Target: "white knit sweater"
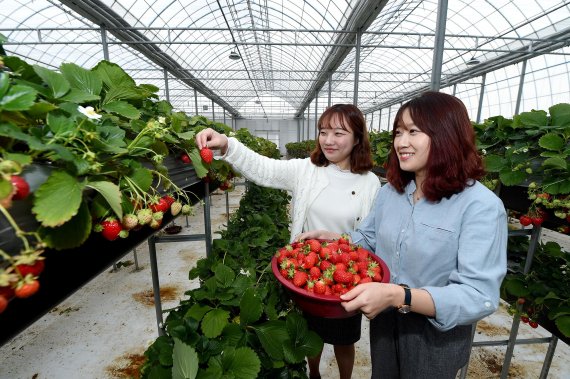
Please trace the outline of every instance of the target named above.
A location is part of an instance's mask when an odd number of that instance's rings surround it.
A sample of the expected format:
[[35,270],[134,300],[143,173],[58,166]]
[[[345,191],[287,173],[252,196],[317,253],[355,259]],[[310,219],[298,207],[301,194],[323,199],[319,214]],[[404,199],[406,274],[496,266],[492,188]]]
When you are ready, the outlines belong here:
[[[272,159],[261,155],[251,150],[234,138],[229,138],[227,152],[222,158],[247,179],[261,186],[289,191],[292,197],[292,208],[291,241],[301,232],[306,218],[306,213],[309,206],[328,184],[328,179],[324,167],[318,167],[311,162],[310,158],[285,160]],[[362,205],[355,224],[364,219],[372,207],[380,182],[377,176],[371,172],[364,174],[367,180],[360,181],[361,188],[355,188],[355,195]]]

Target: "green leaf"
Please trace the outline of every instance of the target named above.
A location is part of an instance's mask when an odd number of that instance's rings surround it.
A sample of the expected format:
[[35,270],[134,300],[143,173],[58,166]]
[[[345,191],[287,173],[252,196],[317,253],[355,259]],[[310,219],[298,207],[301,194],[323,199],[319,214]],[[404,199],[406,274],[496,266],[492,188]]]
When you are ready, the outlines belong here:
[[525,127],[544,126],[548,125],[548,117],[546,112],[542,110],[533,110],[529,112],[523,112],[513,117],[513,122],[512,126],[516,128],[517,127]]
[[240,324],[245,326],[253,323],[258,321],[261,316],[263,308],[262,302],[259,296],[258,297],[255,288],[248,288],[244,293],[242,298],[240,302]]
[[278,320],[269,321],[261,325],[254,327],[255,332],[262,346],[267,354],[274,360],[284,360],[283,346],[284,342],[289,339],[289,335],[287,332],[284,321]]
[[200,156],[198,149],[192,149],[188,154],[191,160],[197,176],[200,178],[204,178],[208,173],[208,169],[204,164]]
[[158,102],[157,103],[157,109],[159,113],[168,115],[169,114],[170,114],[173,108],[173,107],[168,101],[162,100]]
[[261,361],[255,352],[250,347],[241,347],[232,351],[232,349],[226,349],[222,357],[222,365],[224,368],[224,372],[230,374],[237,379],[253,379],[257,378],[261,368]]
[[511,280],[506,280],[503,284],[507,292],[517,297],[524,297],[528,295],[529,291],[524,281],[519,279],[509,279]]
[[230,286],[233,282],[235,278],[235,274],[233,270],[224,264],[221,263],[216,266],[215,271],[215,276],[216,280],[220,287],[226,288]]
[[557,156],[559,157],[552,157],[545,159],[543,163],[542,162],[542,166],[547,167],[552,167],[564,170],[568,169],[567,168],[567,164],[566,160],[561,157]]
[[34,103],[37,93],[37,91],[30,87],[22,85],[15,85],[10,87],[6,94],[0,99],[0,110],[13,111],[22,111],[31,108]]
[[63,75],[59,73],[49,69],[36,65],[34,65],[34,70],[42,79],[48,86],[51,91],[51,98],[58,99],[65,95],[70,89],[70,85]]
[[199,363],[198,355],[194,348],[182,342],[178,339],[174,338],[173,358],[172,379],[195,379],[198,371]]
[[42,119],[46,117],[47,113],[53,110],[54,110],[58,108],[53,104],[41,101],[40,102],[34,103],[26,112],[33,117],[38,119],[42,118]]
[[518,185],[520,184],[526,179],[527,175],[525,172],[519,171],[513,171],[507,168],[503,169],[499,172],[499,177],[502,183],[507,186]]
[[55,134],[62,135],[69,134],[73,133],[74,129],[76,129],[76,125],[74,121],[60,111],[59,112],[51,112],[47,114],[46,119],[47,124],[50,130]]
[[112,182],[104,181],[98,181],[94,182],[87,182],[86,186],[94,189],[100,193],[105,199],[119,220],[122,219],[123,215],[121,204],[121,192],[118,186]]
[[113,87],[109,89],[103,101],[103,105],[119,100],[126,99],[141,99],[142,97],[139,90],[135,87],[130,87],[124,86],[126,87]]
[[184,316],[185,318],[190,317],[196,320],[197,321],[201,321],[204,315],[211,310],[212,310],[212,307],[206,305],[202,305],[197,303],[198,304],[193,304]]
[[221,309],[213,309],[206,314],[203,319],[201,326],[201,328],[205,336],[209,338],[215,338],[219,336],[222,332],[225,326],[228,324],[229,312],[225,310]]
[[45,227],[56,227],[61,225],[68,221],[77,214],[82,200],[82,192],[84,188],[84,184],[78,182],[76,178],[63,171],[54,171],[50,176],[36,191],[34,204],[32,211],[36,216],[37,220]]
[[184,140],[193,141],[195,137],[195,135],[194,131],[186,131],[188,132],[176,133],[177,137]]
[[127,176],[137,188],[140,191],[144,192],[148,192],[152,184],[153,180],[152,172],[148,168],[140,167],[135,169],[131,175]]
[[10,84],[9,80],[9,76],[8,74],[4,72],[0,72],[0,98],[6,94]]
[[[140,84],[139,87],[151,93],[158,93],[160,89],[160,88],[154,85],[150,84]],[[160,105],[161,101],[156,104],[160,107],[158,107],[159,113],[161,110]],[[165,102],[164,100],[163,102]]]
[[484,161],[486,170],[490,172],[498,172],[504,167],[506,163],[505,159],[497,155],[489,154],[484,157]]
[[6,180],[2,178],[4,177],[0,175],[0,200],[6,198],[11,194],[13,190],[13,186],[9,180]]
[[72,87],[96,96],[100,95],[102,87],[102,81],[96,73],[85,69],[73,63],[63,63],[60,67],[61,74],[65,77]]
[[559,151],[564,148],[565,142],[563,138],[559,134],[555,133],[547,133],[540,138],[538,142],[539,146],[545,149],[555,151]]
[[126,102],[122,101],[115,101],[104,104],[102,108],[108,112],[113,112],[130,119],[136,119],[140,118],[141,113],[137,108],[130,104]]
[[564,316],[556,318],[555,323],[558,328],[562,334],[566,337],[570,337],[570,316]]
[[134,80],[118,65],[105,60],[103,60],[96,65],[92,70],[92,71],[96,72],[108,88],[117,87],[133,87],[137,85]]
[[86,202],[82,202],[76,215],[72,217],[69,221],[56,228],[45,227],[41,226],[38,230],[38,232],[48,247],[58,250],[74,248],[81,246],[89,237],[92,229],[92,219]]
[[77,88],[71,88],[69,92],[65,96],[61,97],[61,101],[62,100],[78,104],[83,104],[88,102],[99,101],[101,96],[94,94],[90,93]]
[[566,103],[562,103],[554,105],[549,108],[549,112],[551,117],[551,125],[560,126],[570,126],[570,104]]

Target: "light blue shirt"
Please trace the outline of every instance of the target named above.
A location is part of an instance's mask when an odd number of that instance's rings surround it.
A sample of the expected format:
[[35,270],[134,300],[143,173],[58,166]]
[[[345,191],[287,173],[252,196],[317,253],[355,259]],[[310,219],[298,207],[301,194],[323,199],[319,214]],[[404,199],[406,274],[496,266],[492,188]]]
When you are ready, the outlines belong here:
[[435,304],[436,316],[429,321],[442,332],[458,325],[468,325],[489,315],[498,308],[500,296],[500,285],[506,273],[506,255],[508,232],[506,214],[503,203],[494,193],[478,182],[459,193],[436,204],[423,199],[414,204],[412,198],[416,182],[410,181],[403,194],[399,194],[392,185],[385,185],[379,190],[374,206],[359,228],[350,233],[353,242],[373,251],[386,262],[390,270],[390,281],[397,284],[404,283],[413,288],[423,288],[429,292]]

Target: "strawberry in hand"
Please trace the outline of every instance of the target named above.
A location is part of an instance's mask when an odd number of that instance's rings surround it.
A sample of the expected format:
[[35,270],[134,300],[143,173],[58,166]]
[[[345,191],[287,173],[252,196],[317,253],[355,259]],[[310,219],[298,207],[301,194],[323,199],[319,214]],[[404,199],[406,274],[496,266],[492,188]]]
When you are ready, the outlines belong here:
[[213,158],[214,155],[212,150],[206,147],[205,147],[200,150],[200,155],[202,159],[205,163],[209,164],[212,162]]

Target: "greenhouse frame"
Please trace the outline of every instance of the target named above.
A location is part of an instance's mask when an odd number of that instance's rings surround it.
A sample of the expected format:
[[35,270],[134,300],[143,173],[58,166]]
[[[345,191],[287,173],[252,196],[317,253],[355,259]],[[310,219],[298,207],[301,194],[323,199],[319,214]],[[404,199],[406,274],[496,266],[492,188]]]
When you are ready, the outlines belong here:
[[[515,129],[528,120],[566,120],[570,94],[570,0],[162,0],[0,0],[0,58],[4,57],[0,73],[17,68],[12,85],[0,78],[0,197],[3,201],[2,182],[10,173],[1,164],[12,159],[25,166],[30,164],[9,148],[21,142],[34,146],[27,122],[50,123],[46,115],[56,104],[66,111],[65,101],[92,106],[95,92],[68,94],[57,78],[68,78],[80,68],[93,72],[113,72],[116,67],[131,80],[139,95],[115,94],[117,102],[95,110],[106,118],[134,125],[138,121],[161,126],[175,119],[182,125],[205,126],[228,131],[247,141],[257,138],[275,143],[279,159],[306,157],[293,154],[292,145],[318,140],[318,119],[332,104],[354,104],[362,111],[373,142],[375,173],[382,172],[387,154],[380,138],[389,138],[399,106],[429,90],[455,95],[465,104],[485,155],[501,145],[535,138],[547,162],[544,176],[562,173],[548,197],[566,203],[570,192],[570,123],[540,125],[542,134],[559,127],[560,148],[551,148],[552,135],[530,133],[520,138],[507,135],[484,135],[483,126],[501,129],[506,123]],[[231,230],[230,205],[254,190],[227,166],[205,163],[187,140],[190,132],[180,130],[163,140],[166,151],[174,144],[175,158],[155,171],[148,181],[159,180],[154,194],[165,195],[169,190],[159,177],[164,174],[190,206],[196,206],[199,215],[184,213],[187,230],[190,219],[205,228],[183,236],[164,236],[164,225],[177,225],[165,209],[165,223],[129,241],[119,239],[112,256],[102,259],[55,298],[33,304],[35,298],[11,300],[5,315],[0,312],[1,328],[21,318],[19,325],[0,334],[0,347],[15,346],[30,326],[110,267],[118,271],[126,253],[148,248],[153,288],[153,303],[159,336],[165,336],[166,313],[161,306],[159,276],[160,246],[174,246],[168,242],[205,243],[205,255],[210,260],[216,222],[210,214],[216,205],[223,216],[219,227]],[[545,333],[521,337],[517,335],[527,322],[522,304],[509,306],[507,339],[478,340],[474,330],[473,346],[502,346],[505,354],[496,360],[495,377],[536,377],[517,371],[515,350],[522,345],[541,346],[539,377],[563,378],[569,362],[570,301],[566,293],[557,311],[566,321],[540,320]],[[522,183],[528,189],[533,167],[529,160],[511,158],[504,150],[500,161],[486,161],[498,194],[517,221],[529,213],[527,192],[515,199],[510,190]],[[525,236],[528,240],[522,251],[521,274],[531,275],[534,252],[552,247],[543,243],[545,234],[562,245],[562,252],[570,250],[570,207],[553,204],[547,224],[510,231],[509,237]],[[48,224],[39,204],[14,205],[13,213],[32,209],[38,220],[13,217],[22,226],[60,227],[91,206],[92,192],[99,191],[116,214],[123,204],[110,201],[112,191],[124,190],[124,182],[100,185],[105,179],[82,182],[76,210]],[[48,250],[88,251],[89,257],[79,261],[87,266],[101,245],[92,243],[91,220],[85,222],[84,236],[58,246],[58,237],[46,237]],[[16,242],[7,239],[15,225],[6,209],[0,216],[0,291],[3,287],[2,275]],[[39,97],[25,105],[14,105],[13,91],[20,90],[28,84]],[[28,375],[30,371],[0,367],[0,379]],[[110,73],[97,90],[106,92],[114,77]],[[352,378],[371,377],[366,368],[355,371]],[[478,377],[465,366],[457,377]],[[539,301],[546,302],[558,296],[555,288]],[[70,157],[64,163],[80,172],[80,165]],[[179,152],[186,155],[192,165],[182,166]],[[558,280],[570,286],[566,268]],[[25,136],[13,131],[12,125],[23,125]],[[71,257],[64,254],[52,262],[68,262]],[[50,150],[43,145],[34,158]],[[117,153],[123,147],[118,145],[106,151]],[[155,324],[146,326],[156,338]],[[509,172],[500,171],[509,158]],[[299,366],[291,365],[292,375],[297,375]],[[144,167],[155,167],[151,157]],[[43,184],[30,184],[33,192]],[[222,194],[217,205],[213,194]],[[30,78],[27,68],[37,73]],[[90,176],[89,168],[80,175]],[[271,150],[257,141],[261,149]]]

